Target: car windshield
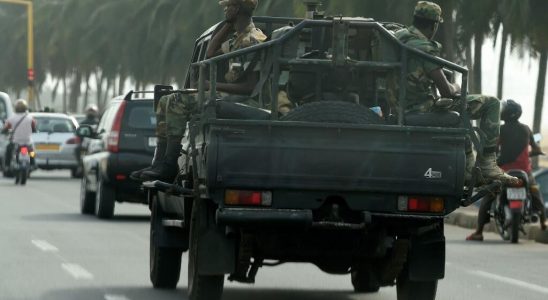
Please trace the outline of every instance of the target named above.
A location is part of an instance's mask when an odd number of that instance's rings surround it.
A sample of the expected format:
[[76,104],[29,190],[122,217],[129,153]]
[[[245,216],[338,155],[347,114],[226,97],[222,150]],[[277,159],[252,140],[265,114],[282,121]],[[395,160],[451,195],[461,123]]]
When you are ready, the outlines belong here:
[[67,119],[62,118],[48,117],[35,117],[37,124],[37,132],[62,133],[70,133],[74,132],[74,127],[71,121]]

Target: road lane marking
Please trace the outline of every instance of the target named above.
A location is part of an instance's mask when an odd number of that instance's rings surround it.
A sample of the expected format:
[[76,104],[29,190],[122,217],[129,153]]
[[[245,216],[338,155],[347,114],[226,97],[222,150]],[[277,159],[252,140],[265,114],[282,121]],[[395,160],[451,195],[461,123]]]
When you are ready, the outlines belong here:
[[515,279],[501,276],[487,272],[477,270],[475,271],[471,271],[468,273],[486,278],[506,283],[523,288],[527,289],[544,294],[548,294],[548,288],[541,286],[529,283]]
[[89,280],[93,279],[94,276],[89,272],[79,265],[76,264],[64,263],[63,262],[62,267],[63,269],[76,279],[78,280],[80,279]]
[[56,247],[44,240],[31,240],[31,243],[35,245],[36,247],[45,252],[57,252],[59,251],[57,247]]
[[118,295],[106,294],[104,297],[105,300],[130,300],[129,298],[123,295]]

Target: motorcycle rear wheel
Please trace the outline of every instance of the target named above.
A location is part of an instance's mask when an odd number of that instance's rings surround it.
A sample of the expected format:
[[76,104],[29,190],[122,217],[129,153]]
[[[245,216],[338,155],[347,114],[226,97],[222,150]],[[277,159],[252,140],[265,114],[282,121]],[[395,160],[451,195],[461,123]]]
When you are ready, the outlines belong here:
[[514,244],[519,242],[519,234],[520,230],[521,218],[522,217],[520,212],[512,212],[512,222],[510,228],[511,229],[510,236],[511,243],[515,243]]

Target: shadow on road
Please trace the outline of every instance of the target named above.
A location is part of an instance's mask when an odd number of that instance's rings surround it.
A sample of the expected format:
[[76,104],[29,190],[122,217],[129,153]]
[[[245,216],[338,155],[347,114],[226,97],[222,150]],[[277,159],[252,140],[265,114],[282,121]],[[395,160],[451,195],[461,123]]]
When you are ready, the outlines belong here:
[[88,222],[86,223],[99,222],[128,223],[137,222],[139,223],[144,222],[149,222],[151,216],[147,215],[115,215],[112,219],[108,220],[101,220],[91,215],[83,215],[76,213],[53,213],[49,214],[40,214],[26,215],[21,217],[23,220],[41,222],[50,222],[54,221],[59,222]]
[[[188,300],[187,289],[183,288],[175,290],[157,290],[152,288],[134,287],[108,287],[104,289],[76,288],[50,291],[40,298],[44,300],[83,300],[110,299],[118,299],[145,300],[153,299],[158,300]],[[264,289],[226,288],[222,300],[293,300],[297,299],[302,300],[345,300],[356,299],[353,293],[341,291],[313,290],[298,290]],[[109,295],[111,296],[108,298],[104,296]]]

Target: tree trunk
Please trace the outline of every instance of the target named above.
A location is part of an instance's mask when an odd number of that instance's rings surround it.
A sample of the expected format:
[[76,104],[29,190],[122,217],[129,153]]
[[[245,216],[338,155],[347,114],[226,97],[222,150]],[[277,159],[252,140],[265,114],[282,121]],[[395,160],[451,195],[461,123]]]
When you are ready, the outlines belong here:
[[482,54],[483,36],[478,34],[474,38],[474,64],[473,68],[474,78],[474,89],[471,91],[474,93],[482,93]]
[[80,111],[85,111],[88,105],[89,99],[90,84],[89,82],[90,76],[89,72],[87,75],[86,73],[85,79],[86,89],[85,87],[84,97],[81,109]]
[[58,90],[59,85],[60,81],[60,79],[57,79],[55,84],[51,92],[51,103],[52,107],[50,107],[50,109],[54,109],[55,104]]
[[112,79],[108,79],[107,77],[107,83],[104,94],[103,99],[103,101],[102,101],[104,105],[102,106],[106,107],[108,102],[109,94],[108,96],[112,83]]
[[104,103],[102,103],[102,88],[104,79],[102,75],[99,75],[99,71],[96,71],[95,73],[96,85],[96,102],[99,109],[101,113],[104,112]]
[[62,107],[63,113],[67,113],[67,87],[66,76],[62,78],[63,88],[63,100]]
[[[533,133],[540,133],[542,128],[541,129],[542,119],[543,105],[545,90],[546,77],[547,67],[548,53],[548,49],[543,49],[540,56],[539,63],[539,69],[537,87],[536,95],[535,100],[535,107],[533,125]],[[539,162],[538,157],[534,157],[533,162],[533,168],[536,169],[539,167]]]
[[126,80],[125,76],[125,72],[123,71],[121,71],[121,73],[119,75],[118,95],[123,95],[125,92],[125,80]]
[[502,37],[500,53],[499,62],[498,76],[497,91],[497,97],[502,100],[503,94],[504,72],[504,70],[506,53],[506,49],[508,40],[508,35],[505,29],[503,27],[502,33]]
[[74,79],[72,83],[70,96],[69,101],[69,111],[74,113],[77,112],[78,108],[78,101],[80,97],[81,93],[81,89],[82,75],[80,71],[76,69]]

